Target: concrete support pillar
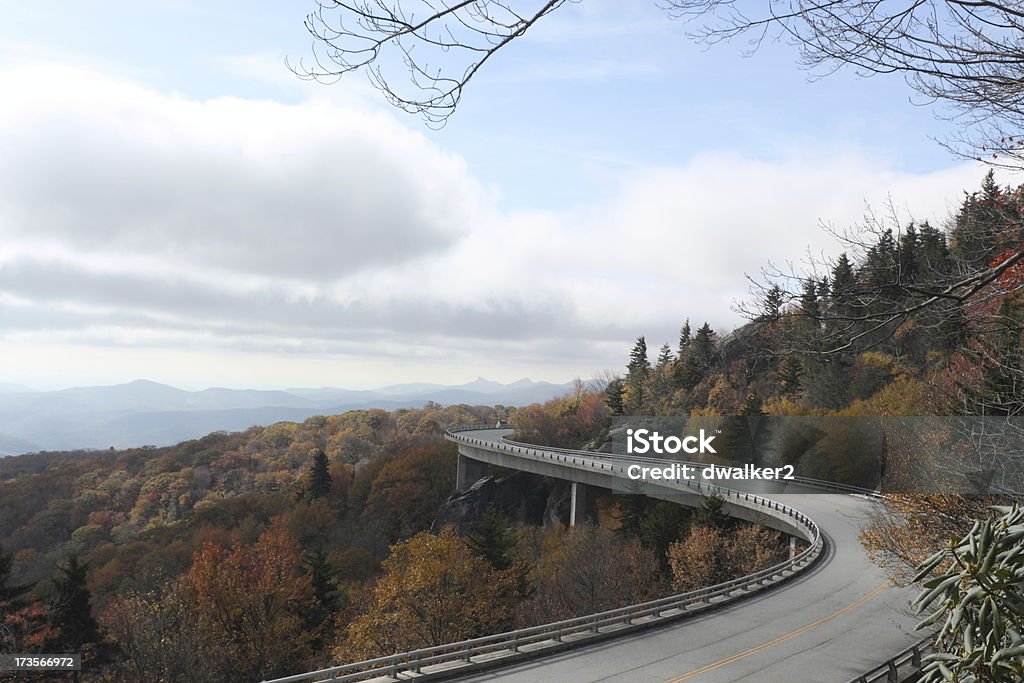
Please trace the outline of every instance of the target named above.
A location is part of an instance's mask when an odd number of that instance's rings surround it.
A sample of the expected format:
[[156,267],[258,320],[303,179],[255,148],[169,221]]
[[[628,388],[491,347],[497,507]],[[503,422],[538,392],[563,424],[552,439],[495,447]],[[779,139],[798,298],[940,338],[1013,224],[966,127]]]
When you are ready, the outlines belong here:
[[797,554],[797,537],[791,535],[789,538],[789,559],[793,559]]
[[588,507],[588,503],[591,503],[588,487],[584,484],[572,482],[571,486],[569,526],[575,526],[588,520],[590,516]]
[[487,464],[467,457],[459,452],[457,463],[457,477],[456,488],[458,492],[462,492],[468,489],[476,482],[487,474]]

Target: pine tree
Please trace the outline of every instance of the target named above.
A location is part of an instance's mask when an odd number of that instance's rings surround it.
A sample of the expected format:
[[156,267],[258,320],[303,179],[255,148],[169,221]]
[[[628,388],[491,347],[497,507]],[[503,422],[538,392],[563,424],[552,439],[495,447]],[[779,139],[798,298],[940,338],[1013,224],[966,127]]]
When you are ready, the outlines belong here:
[[659,560],[663,571],[668,571],[667,552],[669,547],[686,536],[689,531],[692,512],[683,506],[667,501],[650,501],[645,505],[639,521],[639,538],[642,545],[652,551]]
[[788,355],[781,361],[777,372],[779,385],[782,395],[791,397],[795,396],[801,391],[802,385],[801,379],[803,372],[800,361],[794,355]]
[[800,303],[802,314],[813,321],[817,321],[821,316],[818,299],[818,290],[816,281],[812,278],[808,278],[803,281]]
[[917,279],[918,261],[920,245],[918,233],[916,228],[912,222],[900,237],[898,251],[899,282],[903,284],[911,284]]
[[652,384],[652,390],[654,401],[659,404],[670,398],[673,392],[675,357],[668,343],[661,345],[654,370],[654,378]]
[[672,364],[674,360],[674,356],[670,347],[666,342],[660,348],[656,363],[656,369],[658,372],[662,372]]
[[886,229],[881,234],[877,242],[868,249],[861,271],[867,285],[876,290],[887,291],[896,281],[898,264],[896,243],[891,229]]
[[308,492],[310,496],[314,500],[325,497],[329,494],[331,488],[332,480],[329,471],[329,464],[327,456],[322,449],[313,449],[313,460],[309,472]]
[[620,416],[624,414],[624,384],[622,379],[617,378],[610,381],[605,390],[605,403],[612,415],[616,416]]
[[715,351],[716,335],[706,321],[698,330],[691,343],[685,358],[678,366],[677,384],[686,391],[690,391],[704,379],[712,365],[715,357]]
[[[315,608],[308,610],[306,622],[313,631],[326,627],[330,631],[331,616],[347,606],[344,594],[340,592],[335,580],[340,572],[331,563],[327,553],[323,547],[317,546],[304,554],[302,561],[302,569],[309,577],[315,600]],[[332,634],[318,631],[321,640],[328,641]]]
[[990,169],[982,181],[981,190],[966,197],[955,220],[951,236],[951,251],[956,260],[970,268],[981,268],[987,265],[991,257],[998,233],[1007,220],[1003,210],[1003,196],[994,179],[994,172]]
[[932,279],[936,279],[940,276],[947,274],[950,270],[950,255],[946,239],[943,233],[926,222],[920,226],[918,236],[918,269],[921,274]]
[[761,318],[768,322],[775,322],[779,320],[784,299],[782,290],[778,285],[774,284],[766,291],[762,305],[762,309]]
[[710,368],[714,360],[715,354],[715,350],[716,334],[706,321],[698,330],[693,342],[694,354],[705,369]]
[[618,497],[618,513],[615,517],[618,523],[614,533],[629,538],[640,538],[644,514],[649,500],[638,492]]
[[689,349],[691,342],[691,329],[689,319],[687,318],[682,327],[680,333],[679,345],[677,355],[678,361],[681,361],[686,355]]
[[630,360],[627,367],[630,378],[637,377],[646,380],[650,370],[650,366],[646,342],[644,336],[639,336],[630,354]]
[[466,537],[467,545],[478,555],[487,561],[490,565],[499,570],[505,570],[512,566],[515,560],[516,538],[505,515],[492,503],[480,517],[472,523]]
[[831,283],[831,301],[833,316],[848,317],[852,313],[856,283],[856,277],[852,266],[846,254],[842,253],[837,260],[832,270]]
[[635,414],[642,413],[647,403],[646,389],[651,369],[648,357],[646,341],[641,335],[637,340],[630,354],[630,359],[627,369],[626,385],[629,391],[628,409]]
[[725,500],[719,496],[709,496],[704,499],[694,515],[694,524],[713,528],[723,529],[729,527],[731,522],[729,517],[723,510]]
[[83,645],[95,643],[99,640],[99,630],[91,610],[91,594],[86,584],[88,567],[74,554],[67,557],[63,565],[58,566],[58,575],[51,579],[55,590],[53,610],[55,626],[60,630],[60,645],[65,651],[74,652],[80,651]]

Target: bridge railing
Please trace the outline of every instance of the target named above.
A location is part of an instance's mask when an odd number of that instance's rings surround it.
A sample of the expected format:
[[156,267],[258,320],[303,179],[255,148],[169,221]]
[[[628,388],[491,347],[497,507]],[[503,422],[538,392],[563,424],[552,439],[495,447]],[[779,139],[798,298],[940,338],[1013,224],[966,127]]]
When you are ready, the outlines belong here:
[[[454,670],[460,666],[473,664],[475,658],[504,653],[502,663],[523,655],[523,648],[535,649],[566,647],[566,641],[587,641],[600,634],[628,632],[657,622],[698,612],[720,603],[735,599],[791,577],[814,563],[822,553],[824,543],[816,523],[801,512],[778,502],[753,494],[700,483],[692,487],[699,491],[726,496],[773,514],[790,518],[806,533],[810,545],[794,557],[757,572],[712,586],[637,604],[526,628],[381,657],[276,679],[263,683],[297,683],[307,681],[328,681],[339,683],[383,676],[398,678],[401,674],[422,675],[424,667],[434,666]],[[447,429],[447,435],[455,441],[495,448],[524,457],[555,459],[581,467],[588,467],[615,472],[616,463],[596,461],[581,454],[560,453],[524,445],[502,443],[457,435],[475,428]]]
[[933,651],[934,636],[929,636],[907,648],[889,660],[851,680],[849,683],[878,683],[882,681],[889,683],[897,683],[921,671],[924,656]]

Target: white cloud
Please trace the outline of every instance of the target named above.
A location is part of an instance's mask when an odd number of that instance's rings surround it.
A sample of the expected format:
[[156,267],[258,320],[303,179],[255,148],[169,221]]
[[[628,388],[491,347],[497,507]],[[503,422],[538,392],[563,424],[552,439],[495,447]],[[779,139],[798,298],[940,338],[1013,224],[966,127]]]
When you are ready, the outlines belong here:
[[0,113],[0,222],[5,236],[25,240],[48,238],[84,252],[118,251],[130,255],[158,256],[175,262],[247,273],[272,274],[311,280],[334,279],[359,270],[402,261],[448,246],[471,228],[486,194],[469,176],[461,161],[385,116],[353,112],[315,101],[294,106],[229,98],[201,101],[166,95],[87,72],[58,69],[23,69],[0,76]]
[[[268,385],[271,379],[246,381],[246,361],[225,361],[234,352],[260,361],[264,378],[295,376],[294,385],[319,375],[322,384],[378,384],[405,379],[460,379],[489,372],[507,380],[530,372],[555,379],[621,365],[633,337],[646,333],[651,346],[672,340],[684,316],[726,329],[739,321],[729,306],[746,292],[745,273],[755,274],[769,261],[799,260],[810,249],[834,254],[837,247],[818,222],[850,226],[889,195],[919,218],[941,219],[962,189],[976,186],[982,171],[967,163],[928,175],[901,172],[849,150],[839,154],[800,153],[775,161],[708,152],[675,166],[634,169],[623,175],[615,191],[587,206],[556,212],[504,212],[494,191],[481,186],[462,160],[387,115],[314,98],[294,105],[229,98],[202,101],[156,91],[82,70],[26,68],[0,74],[0,272],[0,347],[12,363],[43,364],[40,349],[66,349],[46,362],[71,367],[89,357],[123,380],[116,358],[133,358],[131,368],[166,353],[163,372],[193,377],[198,366],[218,373],[208,383]],[[198,360],[191,370],[181,365],[188,355]]]

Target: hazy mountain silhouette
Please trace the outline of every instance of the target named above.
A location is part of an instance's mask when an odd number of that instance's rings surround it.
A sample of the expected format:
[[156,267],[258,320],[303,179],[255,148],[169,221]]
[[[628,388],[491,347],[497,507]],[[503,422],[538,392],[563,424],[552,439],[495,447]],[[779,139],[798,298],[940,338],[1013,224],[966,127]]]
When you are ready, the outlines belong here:
[[279,421],[300,421],[317,414],[335,414],[355,409],[419,407],[430,400],[445,405],[464,403],[474,405],[523,405],[547,400],[572,390],[572,383],[556,384],[523,379],[510,384],[503,384],[480,377],[469,383],[452,386],[424,383],[399,384],[368,391],[327,387],[280,390],[242,390],[222,388],[188,391],[147,380],[138,380],[119,385],[82,387],[53,391],[31,391],[20,385],[0,384],[0,456],[34,451],[169,445],[215,431],[235,431]]

